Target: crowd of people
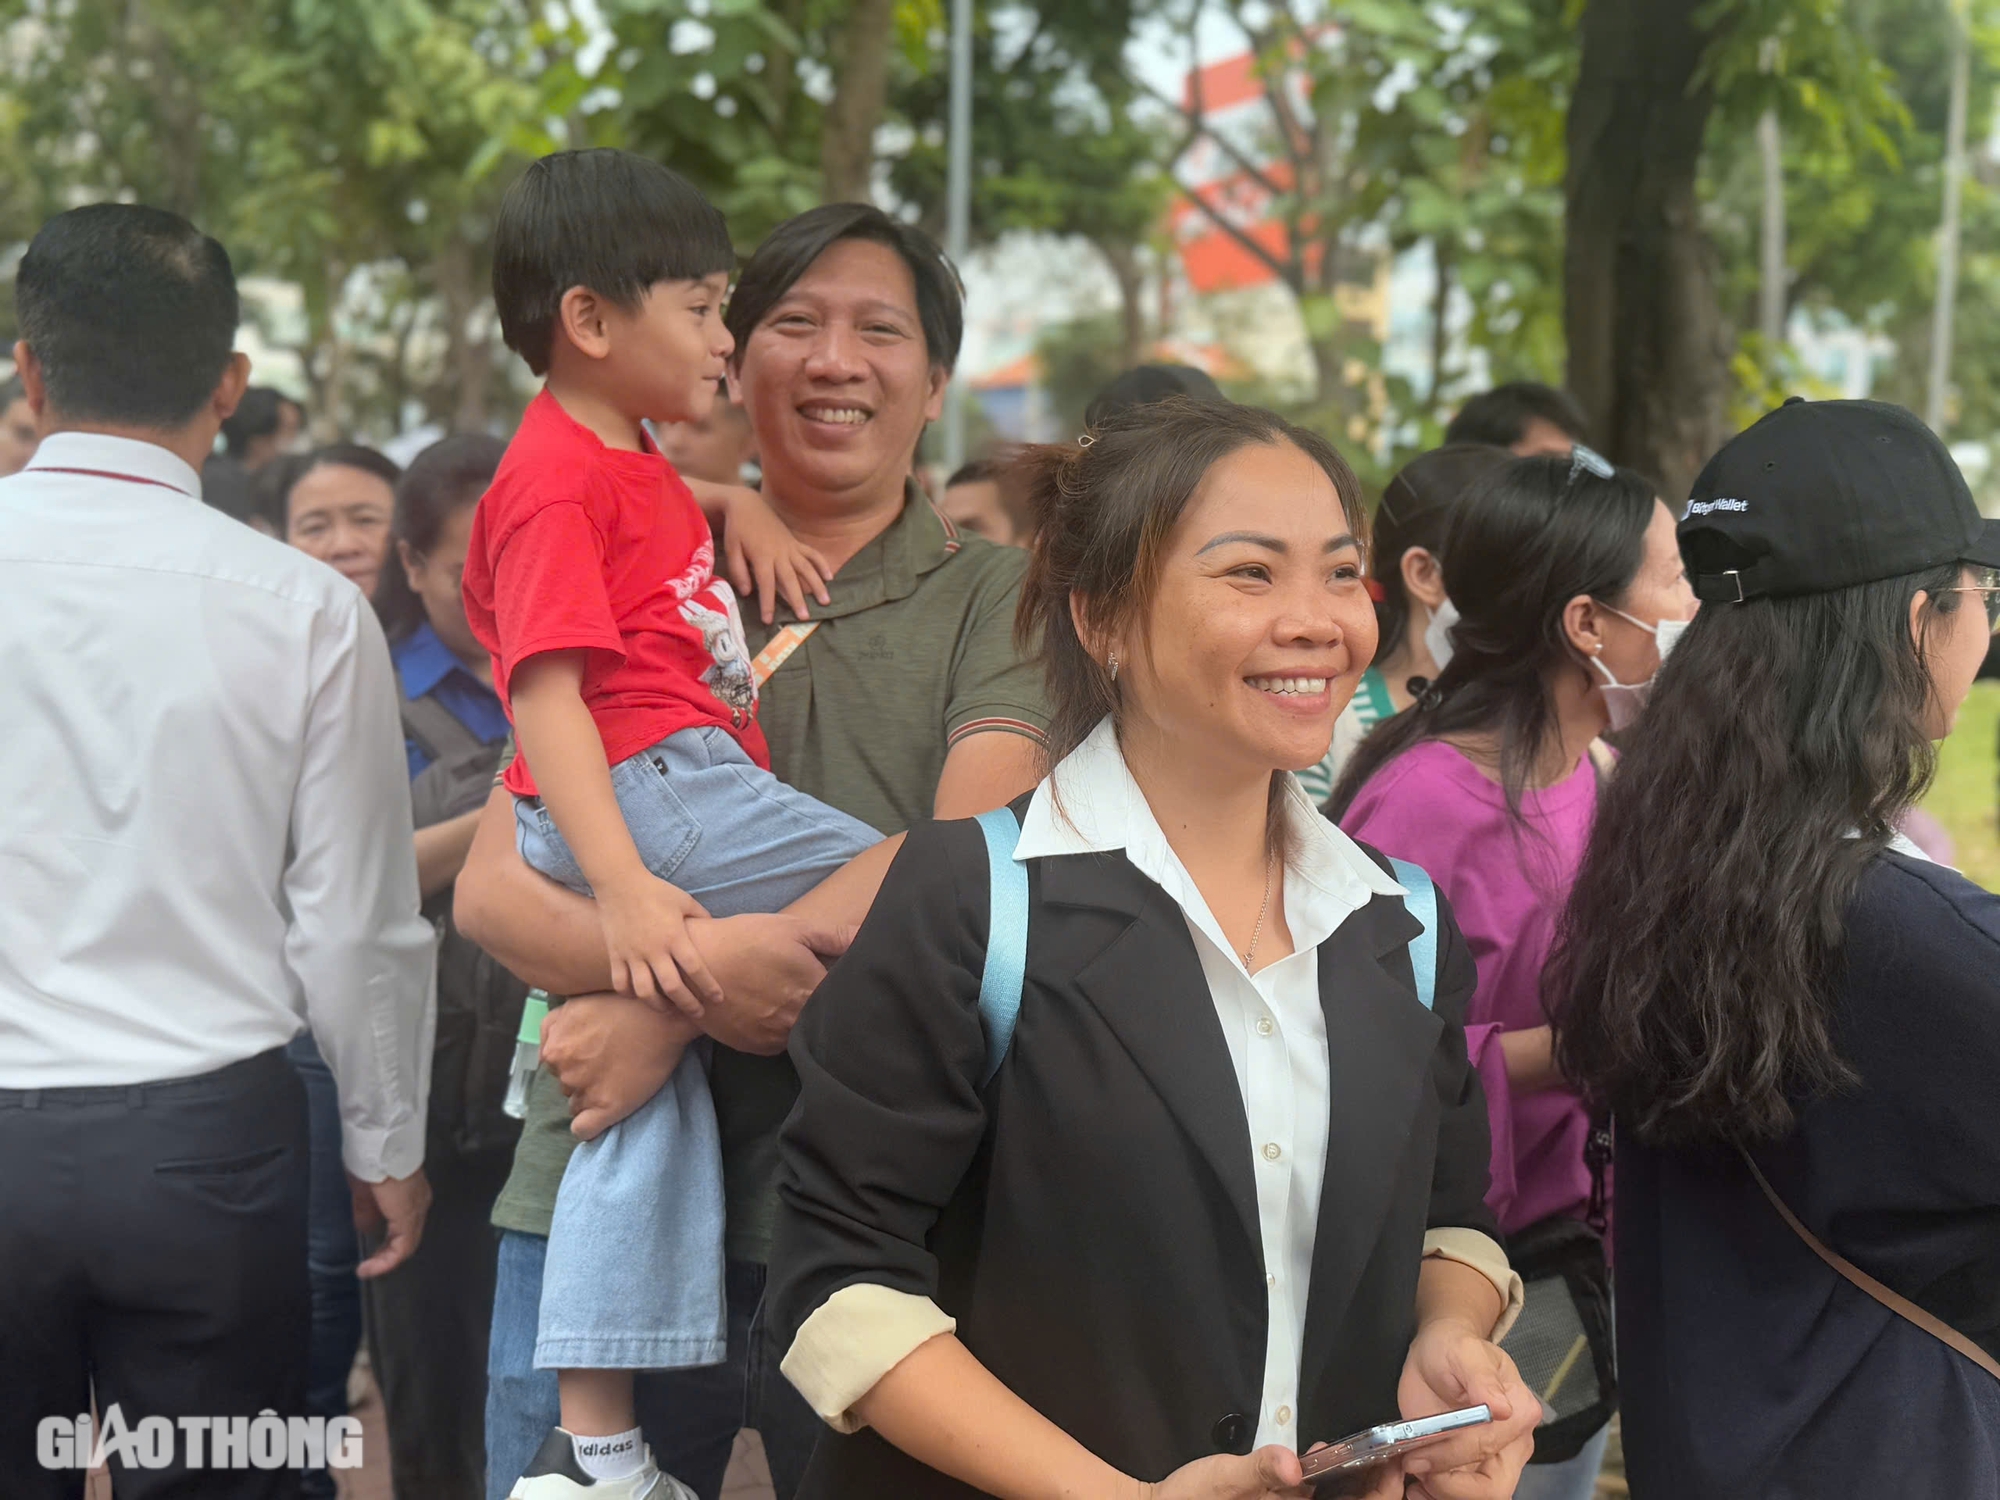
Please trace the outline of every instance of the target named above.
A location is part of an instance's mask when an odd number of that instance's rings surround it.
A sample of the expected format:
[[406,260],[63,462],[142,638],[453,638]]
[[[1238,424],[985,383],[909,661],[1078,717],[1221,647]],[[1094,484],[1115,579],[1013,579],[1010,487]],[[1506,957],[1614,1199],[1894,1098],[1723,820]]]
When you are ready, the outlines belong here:
[[[827,204],[780,224],[739,267],[722,215],[657,163],[599,150],[546,157],[510,193],[494,229],[494,300],[506,342],[543,384],[513,433],[447,436],[401,467],[367,445],[307,441],[303,407],[248,379],[227,252],[171,213],[101,204],[51,219],[19,265],[17,373],[0,393],[0,769],[15,787],[0,827],[0,1464],[9,1494],[77,1500],[83,1468],[50,1457],[49,1420],[339,1419],[365,1341],[403,1500],[716,1500],[740,1429],[759,1433],[778,1497],[1588,1498],[1615,1429],[1639,1500],[2000,1494],[2000,905],[1942,863],[1915,806],[2000,620],[2000,544],[1941,442],[1910,414],[1872,402],[1787,402],[1723,446],[1684,497],[1600,456],[1573,397],[1525,382],[1480,394],[1370,504],[1333,445],[1177,366],[1141,366],[1099,394],[1077,439],[991,454],[924,490],[915,457],[957,362],[964,314],[954,268],[921,230],[863,204]],[[174,1439],[155,1462],[110,1461],[117,1497],[335,1495],[328,1459],[225,1466]],[[1486,1419],[1370,1466],[1309,1478],[1322,1446],[1369,1427],[1484,1406]]]

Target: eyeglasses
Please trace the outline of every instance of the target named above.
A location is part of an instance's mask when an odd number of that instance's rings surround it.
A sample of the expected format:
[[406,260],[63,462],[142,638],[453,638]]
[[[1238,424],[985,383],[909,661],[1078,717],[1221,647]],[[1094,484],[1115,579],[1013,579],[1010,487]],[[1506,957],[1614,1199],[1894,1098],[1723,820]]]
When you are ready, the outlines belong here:
[[1981,595],[1990,633],[2000,634],[2000,569],[1978,569],[1976,575],[1980,581],[1972,585],[1953,586],[1940,592],[1971,592]]

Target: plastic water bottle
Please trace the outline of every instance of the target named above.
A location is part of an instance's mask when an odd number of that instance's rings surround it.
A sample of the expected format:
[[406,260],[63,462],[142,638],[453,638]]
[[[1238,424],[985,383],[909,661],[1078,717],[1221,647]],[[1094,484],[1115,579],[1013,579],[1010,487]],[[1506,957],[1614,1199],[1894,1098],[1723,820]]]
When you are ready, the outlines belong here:
[[549,1010],[549,996],[537,988],[528,994],[525,1001],[507,1088],[502,1107],[504,1114],[518,1120],[525,1117],[529,1083],[539,1066],[539,1043],[542,1024]]

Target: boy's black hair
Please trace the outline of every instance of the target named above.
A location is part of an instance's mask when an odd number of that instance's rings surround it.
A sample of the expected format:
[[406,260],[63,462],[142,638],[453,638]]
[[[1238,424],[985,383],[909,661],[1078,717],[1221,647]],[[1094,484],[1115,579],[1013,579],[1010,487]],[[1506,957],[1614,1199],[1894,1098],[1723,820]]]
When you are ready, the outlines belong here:
[[914,284],[919,318],[931,364],[948,372],[955,366],[963,335],[963,289],[956,270],[935,241],[917,227],[898,220],[869,204],[838,203],[821,206],[791,218],[773,230],[743,267],[726,314],[726,323],[737,344],[731,361],[740,367],[750,336],[770,311],[826,251],[841,241],[855,239],[878,242],[894,250],[908,266]]
[[583,286],[625,310],[636,310],[657,282],[696,280],[733,269],[737,260],[724,218],[688,180],[659,163],[625,151],[601,148],[554,153],[533,163],[505,195],[494,230],[493,290],[504,339],[538,376],[547,372],[562,299],[571,288]]
[[1521,439],[1530,420],[1541,419],[1560,430],[1575,442],[1588,441],[1588,419],[1578,399],[1570,393],[1535,381],[1509,382],[1470,398],[1453,418],[1444,433],[1444,445],[1479,444],[1508,448]]
[[159,430],[182,428],[209,402],[231,361],[239,315],[237,288],[225,249],[178,215],[144,205],[104,203],[66,211],[43,224],[18,266],[15,294],[20,334],[38,359],[50,406],[63,418]]

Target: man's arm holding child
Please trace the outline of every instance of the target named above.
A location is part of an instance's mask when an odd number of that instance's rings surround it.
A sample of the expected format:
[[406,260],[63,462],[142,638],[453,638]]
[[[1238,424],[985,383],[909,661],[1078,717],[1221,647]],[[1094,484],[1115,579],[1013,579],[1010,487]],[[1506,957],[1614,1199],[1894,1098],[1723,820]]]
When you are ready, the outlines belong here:
[[659,996],[697,1018],[705,1005],[721,1000],[721,991],[686,929],[687,920],[707,914],[691,896],[651,873],[642,861],[617,802],[600,734],[581,695],[585,652],[551,651],[531,656],[515,667],[511,682],[511,701],[520,749],[535,773],[537,791],[593,892],[615,990],[651,1001]]
[[[454,890],[454,917],[460,931],[528,983],[558,995],[581,997],[556,1008],[552,1022],[579,1004],[615,1006],[631,1022],[627,1040],[644,1051],[648,1035],[685,1040],[693,1033],[678,1012],[661,1012],[623,997],[593,999],[611,986],[608,958],[594,903],[530,869],[515,849],[512,794],[498,788],[480,814],[471,852]],[[753,914],[724,919],[695,919],[688,928],[724,991],[724,1000],[705,1011],[700,1030],[738,1051],[761,1054],[782,1052],[798,1010],[824,974],[824,961],[845,950],[852,927],[805,920],[792,914]]]

